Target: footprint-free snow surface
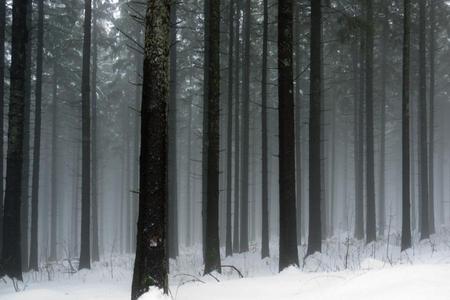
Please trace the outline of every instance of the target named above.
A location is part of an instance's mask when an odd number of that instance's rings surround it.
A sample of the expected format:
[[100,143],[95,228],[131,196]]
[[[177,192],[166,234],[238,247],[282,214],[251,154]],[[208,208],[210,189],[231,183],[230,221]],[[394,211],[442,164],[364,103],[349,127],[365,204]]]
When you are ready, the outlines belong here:
[[[175,261],[171,261],[171,295],[165,298],[156,289],[143,296],[141,300],[158,300],[175,299],[180,300],[249,299],[268,300],[315,299],[349,300],[356,299],[450,299],[450,234],[440,234],[428,241],[416,242],[415,247],[407,252],[400,255],[397,236],[392,235],[389,243],[385,240],[367,246],[360,242],[349,239],[343,241],[329,240],[324,245],[322,254],[317,254],[300,263],[300,268],[291,267],[278,275],[277,268],[278,261],[275,244],[272,248],[274,254],[272,258],[263,260],[259,259],[259,249],[255,244],[249,253],[236,255],[223,260],[223,265],[236,267],[242,274],[243,278],[232,268],[224,266],[222,274],[212,274],[212,276],[202,276],[201,263],[201,255],[194,249],[182,249],[183,254]],[[94,264],[92,270],[75,272],[69,265],[76,265],[76,261],[61,260],[60,262],[43,265],[41,272],[24,273],[24,282],[18,284],[19,291],[15,291],[12,281],[8,278],[0,281],[0,300],[123,300],[130,299],[130,289],[132,273],[133,257],[124,255],[110,255],[105,256],[102,262]],[[299,247],[299,256],[303,256],[306,247]]]

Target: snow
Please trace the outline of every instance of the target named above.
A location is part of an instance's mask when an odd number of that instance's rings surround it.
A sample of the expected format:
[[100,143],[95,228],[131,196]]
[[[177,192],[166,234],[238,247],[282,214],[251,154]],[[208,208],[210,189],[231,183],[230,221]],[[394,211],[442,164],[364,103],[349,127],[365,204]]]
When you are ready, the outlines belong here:
[[[428,241],[415,241],[415,247],[402,255],[399,250],[399,234],[391,234],[389,245],[386,240],[367,245],[350,239],[341,240],[331,239],[324,244],[322,254],[317,253],[305,260],[301,260],[300,268],[291,267],[278,274],[277,244],[273,242],[271,249],[273,257],[261,260],[258,245],[252,245],[250,252],[224,259],[222,265],[233,265],[240,270],[245,278],[241,279],[236,271],[231,268],[224,268],[222,274],[215,273],[210,276],[202,276],[202,265],[200,247],[181,249],[183,254],[175,261],[171,261],[170,296],[163,295],[159,289],[152,289],[139,300],[217,300],[228,299],[239,300],[256,299],[260,300],[327,299],[344,299],[348,300],[365,299],[450,299],[450,234],[443,232]],[[24,273],[24,282],[19,284],[19,292],[15,291],[10,279],[0,280],[0,300],[121,300],[130,299],[130,288],[132,275],[133,257],[124,255],[108,255],[108,259],[93,265],[93,269],[72,273],[67,259],[56,264],[44,266],[40,272]],[[299,248],[300,259],[304,256],[307,247],[303,246]]]

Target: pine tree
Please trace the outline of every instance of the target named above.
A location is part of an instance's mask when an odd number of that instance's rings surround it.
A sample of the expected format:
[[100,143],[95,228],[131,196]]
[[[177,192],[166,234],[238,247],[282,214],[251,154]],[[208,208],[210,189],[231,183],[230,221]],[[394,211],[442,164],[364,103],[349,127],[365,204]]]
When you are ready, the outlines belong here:
[[168,170],[168,130],[167,109],[169,98],[169,80],[170,16],[171,0],[147,0],[145,37],[141,117],[140,183],[139,198],[139,210],[136,254],[132,285],[132,299],[136,300],[152,286],[160,287],[166,294],[168,290],[168,257],[167,244],[168,192],[168,184],[167,180]]

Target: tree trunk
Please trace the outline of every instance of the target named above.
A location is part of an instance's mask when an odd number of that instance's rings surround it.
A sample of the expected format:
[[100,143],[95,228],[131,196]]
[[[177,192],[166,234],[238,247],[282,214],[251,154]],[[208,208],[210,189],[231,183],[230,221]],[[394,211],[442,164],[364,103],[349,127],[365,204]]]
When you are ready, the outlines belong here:
[[2,263],[2,273],[12,278],[22,280],[21,239],[21,200],[21,190],[23,162],[23,147],[25,118],[24,120],[26,86],[25,84],[27,41],[28,31],[27,24],[28,6],[26,1],[14,0],[13,5],[12,37],[11,46],[10,89],[9,113],[8,118],[8,137],[6,181],[4,215]]
[[92,41],[92,81],[91,85],[92,117],[92,143],[91,147],[92,155],[92,224],[92,259],[94,262],[99,261],[99,242],[98,205],[98,160],[99,158],[97,145],[99,141],[97,119],[98,121],[97,112],[97,92],[98,46],[98,41],[97,37],[98,31],[97,26],[97,1],[94,0],[94,6],[92,26],[93,26]]
[[261,108],[262,148],[262,156],[261,160],[262,166],[262,179],[261,183],[262,191],[261,198],[262,196],[262,218],[261,257],[265,258],[270,256],[269,241],[269,192],[268,188],[269,184],[268,177],[269,176],[268,169],[268,128],[267,119],[268,115],[267,110],[267,71],[268,49],[268,0],[263,0],[263,38],[262,61],[261,101],[262,109]]
[[135,300],[149,289],[149,285],[161,288],[166,294],[168,290],[168,255],[167,251],[168,191],[168,136],[167,106],[169,99],[169,63],[170,41],[170,0],[147,0],[145,35],[141,120],[140,184],[138,227],[136,253],[132,286],[132,299]]
[[429,81],[430,86],[429,97],[429,144],[429,226],[430,234],[435,233],[435,218],[434,209],[435,205],[434,196],[434,158],[435,138],[434,134],[435,118],[435,110],[434,112],[435,104],[435,63],[436,47],[435,34],[436,28],[435,11],[436,1],[430,1],[430,33],[429,40],[430,38],[429,51],[430,74]]
[[375,201],[374,160],[374,154],[373,111],[373,60],[374,38],[374,28],[373,13],[372,0],[366,0],[366,20],[367,24],[366,33],[366,78],[365,76],[366,84],[366,165],[366,190],[367,196],[366,211],[366,244],[376,240],[376,224]]
[[236,0],[235,39],[236,50],[235,57],[235,79],[235,99],[234,108],[235,140],[235,151],[234,166],[235,170],[234,179],[234,208],[233,231],[233,253],[238,253],[240,248],[239,245],[239,228],[240,210],[239,212],[240,204],[240,140],[240,72],[241,58],[240,52],[241,48],[240,37],[241,0]]
[[310,51],[311,55],[310,72],[310,101],[309,148],[309,230],[307,256],[317,252],[321,252],[321,241],[322,237],[321,220],[321,150],[321,92],[321,66],[322,62],[321,57],[321,50],[322,34],[321,26],[322,20],[321,1],[311,0],[311,30]]
[[35,100],[35,118],[33,154],[32,193],[31,204],[32,202],[31,225],[30,254],[29,266],[30,270],[38,271],[38,232],[39,190],[40,168],[41,122],[42,85],[43,69],[43,47],[44,25],[44,0],[39,0],[38,3],[37,45],[36,68]]
[[219,102],[220,94],[220,70],[219,55],[220,49],[219,45],[220,35],[220,0],[211,0],[208,6],[209,11],[206,15],[205,24],[209,29],[208,39],[207,40],[209,53],[205,56],[208,75],[208,107],[207,152],[207,177],[208,175],[207,190],[206,219],[205,260],[205,275],[214,271],[221,272],[219,234],[219,161],[220,143],[219,131],[220,115],[220,106]]
[[[30,134],[31,124],[30,120],[31,114],[31,84],[32,76],[31,72],[32,56],[32,40],[31,36],[32,30],[29,29],[27,39],[26,61],[25,82],[25,103],[24,120],[23,163],[21,189],[22,187],[21,198],[22,205],[21,212],[21,244],[22,266],[23,271],[28,271],[29,253],[29,219],[30,199],[29,195],[30,189],[29,185],[30,171]],[[27,18],[27,28],[31,29],[32,23],[32,0],[26,0],[28,13]]]
[[50,249],[49,260],[53,261],[57,259],[57,248],[56,250],[57,242],[56,240],[57,236],[57,223],[58,201],[58,187],[59,177],[57,173],[59,168],[58,167],[59,146],[58,139],[58,130],[59,126],[58,121],[58,80],[57,65],[55,60],[53,64],[52,103],[52,140],[51,173],[51,207],[50,240]]
[[403,62],[402,107],[402,187],[402,226],[401,249],[403,251],[411,247],[411,232],[410,209],[410,26],[411,22],[410,9],[410,0],[404,0],[404,20],[403,55]]
[[426,76],[426,48],[425,41],[426,22],[425,1],[420,1],[419,6],[419,107],[419,123],[418,127],[419,133],[419,160],[420,158],[419,167],[419,184],[421,188],[420,191],[421,195],[420,226],[421,240],[428,239],[430,234],[429,221],[429,190],[428,174],[429,170],[428,167],[427,122]]
[[226,256],[232,256],[232,222],[231,218],[232,194],[232,134],[233,112],[233,77],[234,65],[233,67],[234,59],[233,55],[234,37],[234,13],[235,9],[234,0],[231,0],[229,4],[229,15],[228,20],[229,24],[228,41],[228,79],[227,120],[226,118],[227,126],[227,143],[226,150],[227,148],[226,167],[226,238]]
[[381,94],[380,101],[381,99],[380,132],[380,158],[379,181],[379,193],[378,197],[379,201],[378,214],[378,231],[381,236],[384,236],[385,226],[385,215],[386,211],[385,206],[385,161],[386,151],[385,147],[386,133],[386,103],[387,81],[387,59],[388,55],[387,42],[389,31],[389,4],[388,0],[383,2],[384,9],[383,13],[384,17],[382,29],[381,50]]
[[91,108],[90,97],[90,69],[91,47],[91,23],[92,15],[91,0],[85,0],[85,11],[84,30],[83,53],[82,80],[82,138],[82,177],[81,226],[81,233],[80,258],[79,269],[90,269],[90,262],[91,258],[90,247],[90,225],[91,203],[91,128],[91,119],[90,112]]
[[239,244],[240,248],[240,253],[248,252],[249,248],[248,237],[248,227],[249,219],[248,215],[249,193],[249,135],[250,131],[249,124],[250,121],[249,116],[250,110],[249,106],[250,102],[250,43],[251,6],[251,0],[244,0],[245,5],[244,7],[243,30],[244,37],[243,66],[242,100],[242,129],[241,140],[242,147],[241,176],[241,196],[240,200],[241,204],[240,215],[240,240]]
[[169,206],[169,220],[168,224],[169,252],[169,257],[175,259],[178,255],[178,201],[177,193],[178,189],[177,176],[177,105],[177,28],[177,13],[176,8],[177,4],[174,2],[171,7],[171,28],[170,37],[171,41],[170,54],[170,96],[168,106],[169,109],[168,114],[169,129],[168,134],[169,143],[168,154],[168,164]]
[[4,206],[3,202],[4,190],[4,128],[4,107],[5,103],[4,99],[5,81],[5,38],[6,16],[6,5],[5,0],[0,0],[0,175],[1,173],[0,180],[0,257],[1,257],[3,246],[3,218]]
[[279,264],[279,271],[293,265],[298,266],[297,231],[296,216],[295,163],[295,132],[293,82],[293,0],[280,0],[278,6],[278,75],[279,117],[279,203],[280,219],[279,251],[280,255]]

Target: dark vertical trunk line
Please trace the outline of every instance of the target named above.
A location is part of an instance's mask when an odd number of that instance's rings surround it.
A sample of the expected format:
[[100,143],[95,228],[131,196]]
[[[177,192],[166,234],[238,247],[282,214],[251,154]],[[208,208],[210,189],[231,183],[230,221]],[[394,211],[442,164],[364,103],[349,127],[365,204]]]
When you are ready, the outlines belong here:
[[435,1],[430,1],[430,27],[429,40],[430,38],[429,51],[430,74],[429,81],[430,86],[429,97],[429,166],[429,226],[430,234],[435,233],[435,216],[434,209],[435,205],[434,196],[434,159],[435,137],[434,133],[435,119],[435,66],[436,46],[435,33],[436,29],[435,10],[436,5]]
[[293,69],[293,0],[280,0],[278,6],[278,88],[279,106],[278,110],[279,116],[279,209],[280,213],[279,242],[279,254],[280,252],[279,267],[280,271],[292,265],[298,266],[299,262],[298,258],[297,239],[296,209],[295,172],[295,135]]
[[321,53],[322,33],[321,23],[322,23],[321,1],[311,0],[311,29],[310,52],[311,56],[310,61],[310,106],[309,143],[309,230],[307,256],[321,251],[322,230],[321,215],[321,202],[322,198],[321,181],[321,118],[322,113],[321,108],[321,85],[321,73],[322,57]]
[[403,53],[403,70],[402,101],[402,226],[401,249],[402,251],[411,247],[411,231],[410,208],[410,126],[410,26],[411,22],[410,9],[410,0],[404,0],[404,20]]
[[232,256],[232,224],[231,215],[232,197],[232,134],[233,112],[233,83],[234,59],[233,55],[234,47],[234,23],[235,1],[231,0],[229,4],[229,15],[228,20],[229,24],[228,41],[228,83],[227,116],[226,122],[227,124],[227,143],[226,150],[227,148],[226,167],[226,237],[226,256]]
[[91,25],[92,13],[91,0],[85,0],[85,11],[84,30],[83,53],[82,78],[82,86],[81,90],[82,98],[82,189],[82,198],[81,205],[82,209],[81,218],[81,237],[80,260],[79,269],[90,268],[91,264],[90,241],[91,187],[91,115],[90,82],[90,70],[91,48]]
[[2,253],[3,243],[3,229],[4,195],[4,108],[5,100],[4,102],[5,80],[5,36],[6,14],[6,0],[0,0],[0,258]]
[[58,173],[58,158],[59,154],[58,131],[59,126],[58,121],[58,80],[57,65],[55,60],[53,64],[52,103],[52,137],[51,176],[51,207],[50,240],[50,249],[49,260],[53,261],[57,259],[57,224],[58,202],[58,185],[59,181],[57,171]]
[[131,299],[135,300],[148,290],[150,286],[155,286],[168,292],[168,251],[167,247],[168,195],[168,130],[167,109],[169,98],[169,63],[170,41],[170,14],[171,0],[147,0],[143,76],[141,116],[140,180],[139,209],[136,252],[132,285]]
[[21,189],[23,165],[23,147],[25,118],[24,120],[26,87],[25,80],[26,72],[28,31],[27,24],[28,6],[26,1],[14,0],[13,5],[12,28],[11,55],[10,80],[10,95],[8,121],[8,136],[7,159],[6,184],[4,206],[3,247],[2,254],[2,273],[12,278],[22,280],[21,239],[21,201],[16,200],[21,198]]
[[169,141],[168,156],[169,164],[168,168],[169,200],[169,220],[168,224],[169,236],[169,257],[175,259],[178,255],[178,205],[177,193],[178,189],[177,176],[177,105],[177,26],[177,18],[176,3],[174,2],[171,7],[171,25],[170,40],[171,44],[170,49],[170,93],[168,108],[169,108],[168,115],[169,128],[168,135]]
[[428,160],[427,115],[426,83],[426,21],[426,12],[425,1],[420,1],[419,6],[419,113],[418,123],[419,139],[419,160],[419,184],[421,187],[420,192],[421,196],[420,199],[421,203],[420,212],[420,226],[421,240],[428,239],[430,234],[429,219],[429,203]]
[[98,41],[97,37],[98,33],[97,22],[97,1],[94,0],[94,6],[92,26],[93,26],[92,39],[92,72],[91,85],[92,123],[92,143],[91,147],[92,155],[92,209],[92,259],[94,262],[99,261],[99,226],[98,217],[99,213],[98,184],[98,163],[99,155],[97,145],[99,140],[98,129],[97,102],[97,86],[98,54]]
[[206,61],[208,76],[208,93],[207,97],[208,103],[208,108],[207,112],[208,116],[207,145],[207,174],[208,180],[207,184],[206,225],[205,254],[205,275],[214,271],[221,272],[219,232],[219,169],[220,135],[219,125],[220,121],[220,64],[219,60],[220,44],[220,0],[211,0],[208,6],[208,11],[205,25],[209,28],[209,32],[207,41],[209,54],[206,57]]
[[235,172],[234,177],[234,201],[233,234],[233,253],[238,253],[240,248],[239,245],[239,241],[240,201],[240,141],[240,73],[241,57],[240,52],[241,48],[240,37],[241,0],[236,0],[235,39],[236,52],[235,55],[235,73],[234,77],[235,82],[234,111],[235,150],[234,165]]
[[261,100],[262,110],[261,108],[262,148],[262,156],[261,160],[262,166],[262,179],[261,183],[262,193],[261,197],[262,199],[261,206],[262,204],[262,218],[261,257],[265,258],[270,256],[269,243],[269,184],[268,175],[269,177],[268,168],[268,145],[267,100],[267,71],[268,49],[268,0],[263,0],[263,42],[262,63]]
[[241,253],[248,252],[249,248],[248,237],[249,213],[248,215],[249,193],[249,136],[250,130],[249,126],[250,100],[250,43],[251,5],[251,0],[244,0],[243,37],[244,42],[243,61],[243,72],[242,95],[242,113],[241,142],[242,146],[241,157],[241,195],[240,202],[241,206],[240,213],[240,233],[239,252]]
[[31,227],[30,250],[30,255],[29,266],[30,270],[38,271],[38,232],[39,188],[40,171],[41,133],[41,114],[42,92],[43,62],[43,47],[44,25],[44,0],[39,0],[38,5],[37,43],[36,70],[35,101],[35,118],[33,154],[32,193],[31,204],[32,202],[31,215]]
[[366,20],[367,24],[366,33],[366,78],[365,76],[366,84],[366,165],[366,191],[367,195],[366,212],[366,244],[376,240],[376,224],[375,201],[374,161],[374,150],[373,107],[373,60],[374,38],[374,26],[372,0],[366,0]]

